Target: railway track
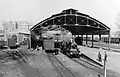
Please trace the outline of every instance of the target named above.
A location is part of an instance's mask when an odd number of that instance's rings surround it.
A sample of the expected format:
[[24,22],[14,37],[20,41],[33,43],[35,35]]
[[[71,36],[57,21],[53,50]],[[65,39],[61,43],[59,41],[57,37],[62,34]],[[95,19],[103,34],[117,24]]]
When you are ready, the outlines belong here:
[[40,69],[36,67],[31,65],[30,63],[29,65],[30,62],[27,57],[25,53],[24,53],[19,49],[18,50],[17,48],[16,55],[20,57],[17,58],[19,63],[17,64],[19,64],[21,69],[23,72],[25,76],[26,77],[45,77],[43,73],[42,75],[42,72],[39,70]]
[[99,74],[103,75],[104,73],[103,69],[100,67],[88,62],[88,61],[85,60],[81,58],[72,58],[72,60],[79,64],[83,66],[96,72]]
[[49,53],[47,54],[48,58],[54,67],[57,72],[60,76],[61,77],[76,77],[68,68],[63,65],[63,63],[58,60],[57,57],[54,56],[56,55]]
[[7,57],[9,57],[8,53],[7,55],[3,50],[0,51],[4,54],[0,54],[0,60],[2,60]]
[[[4,52],[5,56],[4,54],[0,59],[1,60],[2,60],[7,57],[10,57],[17,62],[17,63],[20,67],[20,68],[25,76],[26,77],[44,77],[40,70],[38,69],[40,68],[37,68],[29,64],[29,61],[26,55],[22,52],[20,51],[22,50],[14,49],[11,49],[7,50],[3,51],[5,50],[1,51]],[[4,63],[2,62],[0,62],[0,63]]]
[[4,52],[3,56],[1,58],[0,56],[0,60],[2,60],[7,57],[12,57],[14,59],[12,60],[22,61],[26,63],[29,63],[29,61],[27,57],[24,53],[17,49],[10,49],[6,50],[2,50],[2,52]]

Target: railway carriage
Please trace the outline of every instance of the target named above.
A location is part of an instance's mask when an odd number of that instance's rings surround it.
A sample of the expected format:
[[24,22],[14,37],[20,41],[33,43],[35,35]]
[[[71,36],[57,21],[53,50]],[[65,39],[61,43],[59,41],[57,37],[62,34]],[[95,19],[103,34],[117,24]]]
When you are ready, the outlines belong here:
[[48,52],[52,52],[56,54],[57,55],[58,54],[60,49],[59,50],[60,47],[58,45],[60,42],[53,40],[53,38],[48,38],[44,39],[44,40],[43,44],[45,52],[50,53]]
[[8,41],[8,46],[13,49],[13,48],[17,48],[17,46],[15,38],[9,38]]
[[[111,37],[110,41],[110,43],[115,44],[119,44],[120,42],[120,38],[118,37]],[[108,43],[109,42],[109,38],[107,37],[102,37],[102,41],[106,43]]]
[[61,35],[59,31],[47,31],[45,35],[44,33],[42,36],[43,40],[43,47],[45,51],[45,52],[49,53],[50,52],[51,53],[52,52],[56,54],[57,55],[59,53],[60,49],[60,45],[62,41],[61,39]]
[[4,35],[0,35],[0,48],[2,48],[6,46],[7,45],[7,41],[5,41],[5,36]]

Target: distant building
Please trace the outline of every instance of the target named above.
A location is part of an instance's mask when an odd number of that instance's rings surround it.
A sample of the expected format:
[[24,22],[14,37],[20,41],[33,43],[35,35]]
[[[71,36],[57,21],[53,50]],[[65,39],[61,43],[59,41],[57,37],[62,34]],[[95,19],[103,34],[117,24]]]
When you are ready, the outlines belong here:
[[0,23],[0,41],[4,41],[2,40],[7,41],[4,37],[4,29],[2,23]]
[[120,38],[120,31],[115,31],[117,32],[111,32],[111,37],[116,37]]
[[29,29],[32,27],[32,24],[28,22],[24,21],[14,21],[16,22],[11,21],[9,22],[5,22],[2,24],[4,29],[4,34],[6,37],[6,39],[11,38],[14,36],[18,37],[17,38],[16,42],[20,44],[21,43],[22,43],[29,37],[30,33]]
[[4,28],[1,22],[0,25],[0,35],[3,35],[4,33]]

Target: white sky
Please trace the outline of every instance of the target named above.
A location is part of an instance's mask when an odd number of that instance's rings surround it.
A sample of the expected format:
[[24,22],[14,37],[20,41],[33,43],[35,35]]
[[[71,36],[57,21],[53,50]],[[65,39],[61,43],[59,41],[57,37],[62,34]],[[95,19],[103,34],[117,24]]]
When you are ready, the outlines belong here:
[[35,24],[44,19],[54,14],[61,12],[61,11],[66,9],[71,8],[79,10],[79,12],[87,14],[99,20],[111,28],[112,31],[116,31],[117,30],[117,26],[115,24],[116,18],[118,14],[119,12],[120,14],[120,0],[0,0],[0,20],[11,21],[29,21]]

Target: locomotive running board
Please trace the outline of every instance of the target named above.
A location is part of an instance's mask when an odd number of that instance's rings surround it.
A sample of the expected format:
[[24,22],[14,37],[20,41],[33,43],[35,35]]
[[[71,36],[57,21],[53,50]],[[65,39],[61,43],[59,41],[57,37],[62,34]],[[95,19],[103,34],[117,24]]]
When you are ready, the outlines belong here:
[[81,57],[89,61],[102,67],[104,66],[100,63],[94,60],[86,55],[82,53],[81,52]]

